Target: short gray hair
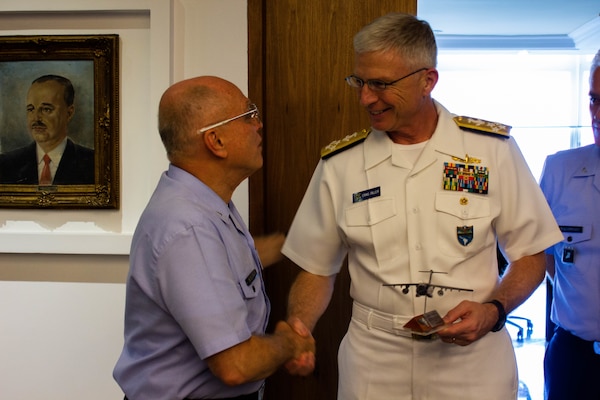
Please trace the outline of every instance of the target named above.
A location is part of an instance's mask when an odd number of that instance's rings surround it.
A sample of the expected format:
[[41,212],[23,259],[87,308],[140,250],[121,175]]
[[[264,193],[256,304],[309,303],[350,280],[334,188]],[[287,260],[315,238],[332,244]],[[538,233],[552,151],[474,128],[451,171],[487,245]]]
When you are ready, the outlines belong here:
[[161,102],[158,114],[158,130],[170,161],[183,156],[189,153],[194,139],[194,128],[193,123],[198,120],[194,115],[202,115],[208,109],[212,107],[211,104],[218,104],[218,93],[211,87],[201,85],[185,88],[181,94],[178,102],[171,101],[167,102]]
[[418,19],[410,14],[400,13],[389,13],[375,20],[361,29],[354,37],[354,50],[357,54],[375,51],[395,51],[405,59],[409,65],[415,68],[425,67],[432,68],[437,66],[437,47],[434,34],[428,22]]

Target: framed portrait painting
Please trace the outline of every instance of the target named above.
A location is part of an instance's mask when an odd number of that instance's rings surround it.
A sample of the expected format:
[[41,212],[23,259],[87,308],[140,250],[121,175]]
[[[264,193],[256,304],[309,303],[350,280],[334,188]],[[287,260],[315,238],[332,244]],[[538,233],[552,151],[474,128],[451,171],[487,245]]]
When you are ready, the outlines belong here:
[[71,208],[118,209],[120,201],[119,164],[119,35],[54,35],[50,36],[0,36],[0,208]]

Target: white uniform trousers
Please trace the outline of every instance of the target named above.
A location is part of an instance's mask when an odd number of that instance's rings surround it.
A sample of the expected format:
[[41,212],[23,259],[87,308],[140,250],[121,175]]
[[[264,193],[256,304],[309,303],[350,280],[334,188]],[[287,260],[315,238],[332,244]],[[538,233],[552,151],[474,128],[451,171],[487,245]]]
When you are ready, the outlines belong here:
[[339,369],[338,400],[513,400],[517,398],[518,383],[515,354],[510,336],[505,328],[495,333],[489,333],[476,342],[464,347],[435,340],[415,340],[405,334],[396,334],[384,331],[374,326],[368,327],[353,316],[348,331],[343,339],[339,349],[338,358]]

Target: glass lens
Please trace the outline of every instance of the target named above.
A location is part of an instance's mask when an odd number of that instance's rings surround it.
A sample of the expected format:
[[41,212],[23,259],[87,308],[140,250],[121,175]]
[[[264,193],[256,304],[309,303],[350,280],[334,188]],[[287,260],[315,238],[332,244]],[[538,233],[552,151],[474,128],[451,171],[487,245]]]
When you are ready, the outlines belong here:
[[347,77],[346,76],[346,81],[350,86],[355,88],[359,88],[363,87],[364,83],[364,81],[356,76],[351,75]]
[[380,80],[370,80],[368,81],[367,82],[368,86],[373,90],[381,91],[382,90],[386,89],[386,88],[388,85],[389,84]]

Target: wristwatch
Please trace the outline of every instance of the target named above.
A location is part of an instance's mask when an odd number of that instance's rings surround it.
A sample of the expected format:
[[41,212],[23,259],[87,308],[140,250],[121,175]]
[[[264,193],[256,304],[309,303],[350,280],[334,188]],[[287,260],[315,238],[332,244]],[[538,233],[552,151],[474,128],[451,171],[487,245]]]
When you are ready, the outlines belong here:
[[504,307],[500,301],[494,299],[483,303],[486,304],[492,304],[497,308],[498,312],[498,319],[494,326],[492,327],[491,332],[496,332],[501,330],[504,326],[505,325],[507,316]]

